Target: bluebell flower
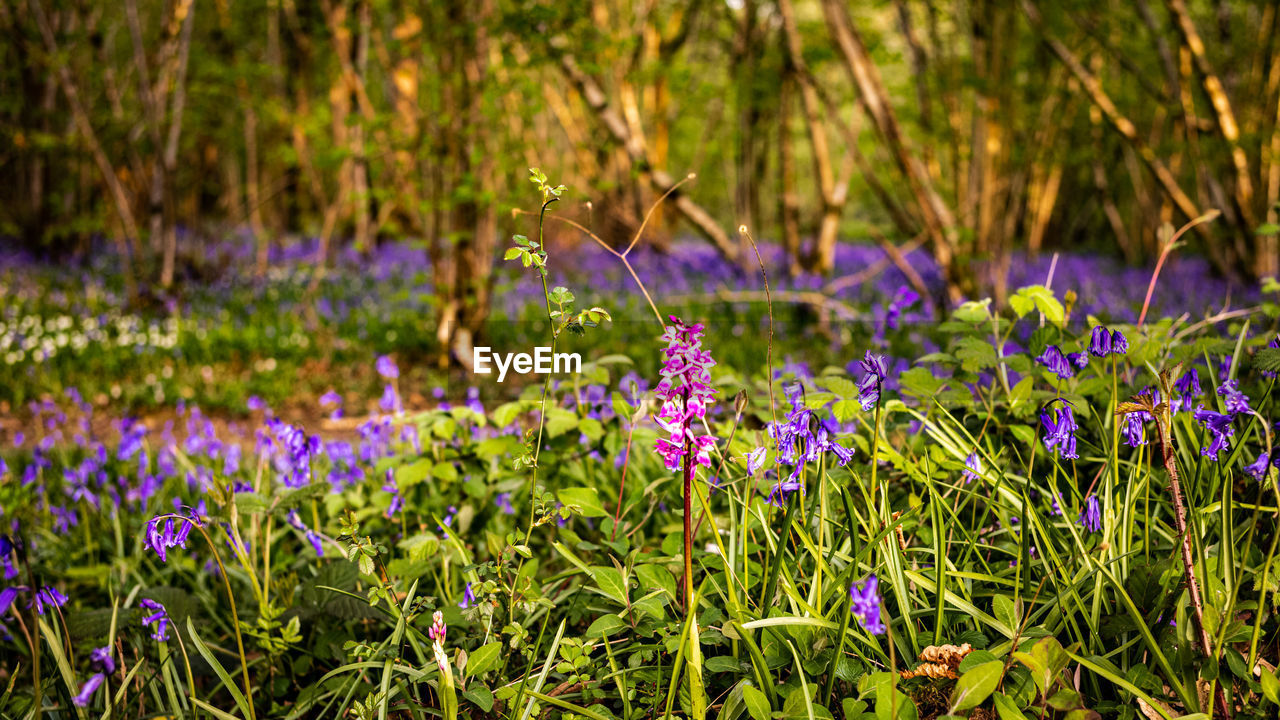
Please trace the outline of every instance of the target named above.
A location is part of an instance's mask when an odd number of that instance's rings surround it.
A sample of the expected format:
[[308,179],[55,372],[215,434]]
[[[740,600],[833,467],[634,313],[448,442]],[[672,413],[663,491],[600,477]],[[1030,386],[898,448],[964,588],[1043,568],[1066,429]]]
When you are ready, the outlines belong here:
[[398,486],[394,478],[394,474],[393,470],[389,468],[386,472],[386,481],[382,487],[383,490],[392,494],[391,501],[387,509],[384,513],[384,517],[390,518],[397,514],[404,505],[404,500],[398,489]]
[[455,506],[449,505],[446,513],[437,529],[440,531],[443,539],[448,539],[449,537],[448,530],[456,516],[457,510]]
[[[1269,342],[1267,347],[1271,349],[1280,349],[1280,334],[1276,334]],[[1277,372],[1261,371],[1261,376],[1269,378],[1273,378],[1277,377]]]
[[305,538],[312,546],[318,557],[323,557],[323,537],[304,524],[296,510],[291,509],[288,513],[287,518],[288,523],[296,529],[303,532]]
[[388,355],[382,355],[377,358],[375,365],[377,373],[384,378],[390,380],[398,378],[399,375],[398,368],[393,360]]
[[1231,422],[1230,415],[1204,409],[1201,404],[1194,415],[1195,420],[1201,423],[1212,435],[1211,442],[1201,449],[1202,456],[1209,457],[1215,461],[1219,459],[1219,454],[1230,447],[1229,438],[1235,434]]
[[1069,363],[1073,365],[1077,369],[1083,369],[1087,367],[1089,362],[1087,353],[1082,352],[1074,352],[1066,354],[1066,357]]
[[835,455],[839,465],[847,464],[852,458],[852,451],[834,442],[825,427],[814,428],[813,413],[804,404],[803,387],[797,383],[787,389],[787,395],[793,407],[784,421],[768,424],[768,435],[777,442],[777,463],[794,466],[790,477],[794,480],[799,477],[805,463],[817,461],[824,453],[829,452]]
[[512,504],[512,493],[508,492],[498,493],[495,499],[495,506],[503,513],[507,515],[511,515],[515,514],[515,510]]
[[96,648],[91,651],[91,662],[94,668],[107,673],[114,673],[116,666],[109,645],[104,647]]
[[255,395],[252,395],[247,399],[246,404],[247,408],[251,411],[258,411],[266,408],[266,404],[262,399]]
[[767,451],[765,447],[761,446],[749,452],[746,457],[746,469],[749,477],[754,477],[763,465],[766,458]]
[[459,603],[459,607],[463,609],[467,609],[476,603],[476,598],[472,588],[472,583],[468,582],[465,587],[462,601]]
[[1036,362],[1044,366],[1061,379],[1068,379],[1074,376],[1074,367],[1058,346],[1049,345],[1041,355],[1035,358]]
[[1090,346],[1088,350],[1090,354],[1100,358],[1108,356],[1113,353],[1112,344],[1112,337],[1109,331],[1103,326],[1099,325],[1092,329]]
[[1218,394],[1224,397],[1224,405],[1228,413],[1232,415],[1243,413],[1248,413],[1252,410],[1249,403],[1249,398],[1237,389],[1237,380],[1230,380],[1223,383],[1218,390]]
[[101,685],[105,679],[105,673],[96,673],[87,680],[82,686],[77,694],[73,698],[74,705],[78,707],[87,707],[89,704],[94,694]]
[[865,630],[872,635],[881,635],[887,631],[881,619],[881,599],[878,592],[878,579],[873,573],[862,583],[851,586],[850,593],[852,604],[851,609],[853,614],[859,621]]
[[1262,481],[1266,475],[1270,461],[1270,455],[1266,452],[1261,452],[1255,461],[1244,468],[1246,474],[1258,481]]
[[1055,411],[1047,407],[1041,412],[1040,417],[1044,432],[1043,440],[1046,450],[1056,454],[1065,459],[1074,459],[1078,458],[1075,433],[1078,429],[1071,407],[1065,400]]
[[[11,557],[16,548],[14,544],[7,535],[0,534],[0,566],[3,566],[3,578],[6,580],[11,580],[17,577],[18,573]],[[1,617],[4,612],[0,612]]]
[[965,460],[965,467],[961,474],[966,480],[966,484],[974,480],[979,479],[983,469],[979,456],[975,450],[968,455]]
[[45,586],[40,588],[35,595],[32,602],[28,607],[34,606],[38,614],[44,615],[46,607],[61,607],[66,603],[69,598],[52,586]]
[[164,606],[158,602],[148,598],[144,598],[139,601],[139,607],[145,610],[155,611],[150,615],[145,617],[141,621],[144,627],[155,624],[156,628],[151,636],[155,640],[163,642],[169,639],[167,630],[170,619]]
[[385,412],[393,412],[398,413],[403,411],[403,407],[398,393],[393,384],[387,384],[384,388],[383,394],[379,402],[379,407]]
[[335,420],[343,417],[343,398],[335,391],[330,389],[319,398],[319,402],[322,407],[333,407],[329,417]]
[[1138,447],[1146,444],[1145,432],[1144,425],[1146,421],[1153,419],[1149,412],[1143,411],[1138,411],[1127,414],[1124,419],[1125,424],[1122,433],[1124,435],[1126,444],[1131,447]]
[[803,492],[803,484],[796,480],[787,480],[776,483],[767,498],[766,502],[780,508],[785,507],[785,502],[789,499],[791,495],[797,491]]
[[1129,344],[1126,337],[1118,330],[1112,332],[1111,343],[1112,354],[1127,354],[1129,348]]
[[0,617],[6,615],[14,603],[19,592],[28,589],[23,586],[10,586],[0,590]]
[[195,521],[179,518],[175,529],[175,518],[171,517],[163,518],[163,527],[161,526],[162,516],[156,516],[147,523],[146,544],[156,552],[162,562],[167,562],[167,549],[177,547],[186,549],[186,542]]
[[1100,532],[1102,525],[1102,519],[1099,500],[1096,495],[1090,494],[1086,499],[1085,506],[1081,512],[1079,522],[1087,532]]
[[1192,367],[1175,382],[1175,389],[1178,394],[1177,401],[1170,401],[1176,408],[1176,412],[1189,412],[1193,408],[1195,399],[1200,397],[1203,393],[1199,382],[1198,371]]
[[864,411],[869,411],[878,403],[884,380],[887,376],[887,362],[884,356],[872,354],[869,350],[864,353],[864,359],[859,363],[864,374],[858,385],[860,405]]

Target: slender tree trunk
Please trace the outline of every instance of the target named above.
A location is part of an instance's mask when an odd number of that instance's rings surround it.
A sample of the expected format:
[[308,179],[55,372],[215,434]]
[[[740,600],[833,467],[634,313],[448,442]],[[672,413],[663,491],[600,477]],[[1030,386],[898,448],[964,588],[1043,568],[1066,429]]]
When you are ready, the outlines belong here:
[[174,14],[182,16],[176,75],[174,79],[172,105],[162,161],[165,175],[171,181],[165,187],[164,202],[163,259],[161,273],[161,285],[166,288],[171,286],[174,278],[176,254],[176,192],[171,180],[176,175],[179,145],[183,121],[186,98],[186,81],[194,19],[194,0],[179,1]]
[[809,270],[825,274],[833,270],[839,224],[846,194],[837,190],[836,180],[830,156],[830,149],[822,116],[821,102],[815,89],[803,58],[803,50],[791,0],[778,0],[778,9],[781,16],[789,64],[799,85],[802,107],[812,150],[812,156],[822,202],[822,213],[818,233],[811,256],[806,264]]
[[126,292],[130,302],[136,301],[138,294],[129,247],[130,239],[139,238],[139,229],[128,198],[111,162],[105,152],[92,125],[80,98],[79,90],[69,69],[61,57],[61,51],[40,0],[29,0],[29,4],[60,85],[71,107],[74,122],[108,188],[118,214],[124,234],[115,238],[120,257]]

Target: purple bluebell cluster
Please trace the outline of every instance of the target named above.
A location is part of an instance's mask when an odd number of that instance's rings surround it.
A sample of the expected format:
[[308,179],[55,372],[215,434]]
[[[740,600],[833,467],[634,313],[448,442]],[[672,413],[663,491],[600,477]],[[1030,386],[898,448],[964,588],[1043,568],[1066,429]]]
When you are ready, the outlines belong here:
[[975,480],[979,479],[983,471],[983,468],[980,459],[976,450],[968,455],[965,460],[962,475],[966,479],[966,484]]
[[1223,397],[1224,408],[1228,414],[1233,415],[1252,412],[1249,398],[1243,393],[1238,390],[1238,380],[1232,379],[1222,383],[1218,390],[1218,394]]
[[1194,414],[1194,419],[1202,425],[1210,434],[1210,442],[1201,448],[1201,455],[1217,461],[1221,453],[1230,448],[1230,439],[1234,434],[1234,429],[1231,424],[1232,415],[1205,409],[1201,404]]
[[147,524],[146,543],[157,555],[161,562],[167,562],[167,550],[175,547],[185,549],[187,539],[193,527],[200,521],[193,517],[182,517],[176,518],[177,525],[175,530],[175,518],[171,516],[158,516],[151,519]]
[[1089,353],[1096,357],[1101,358],[1116,354],[1125,354],[1128,350],[1128,341],[1120,331],[1111,331],[1103,326],[1095,326],[1091,332],[1091,341],[1088,349]]
[[886,359],[883,355],[877,355],[866,350],[863,360],[859,362],[863,375],[858,385],[860,405],[864,411],[868,411],[877,405],[888,371]]
[[287,514],[287,521],[291,527],[303,533],[306,540],[310,543],[318,557],[324,557],[323,546],[323,537],[305,524],[297,512],[298,511],[290,509]]
[[1091,533],[1100,531],[1102,527],[1102,517],[1100,505],[1098,497],[1094,494],[1091,494],[1086,498],[1084,507],[1081,512],[1078,522],[1086,531]]
[[1083,353],[1070,353],[1064,354],[1058,346],[1050,345],[1035,359],[1037,363],[1045,367],[1061,379],[1069,379],[1074,377],[1076,370],[1085,368],[1088,364],[1088,356]]
[[1195,401],[1203,395],[1200,383],[1198,371],[1193,367],[1185,372],[1175,383],[1175,389],[1178,394],[1176,398],[1171,398],[1171,402],[1174,406],[1177,412],[1190,412],[1195,406]]
[[784,479],[780,476],[768,497],[769,502],[781,507],[793,492],[798,490],[803,491],[803,472],[806,465],[817,461],[826,453],[833,454],[836,464],[842,466],[852,460],[853,451],[834,441],[832,432],[816,418],[815,413],[805,405],[803,384],[797,382],[787,388],[787,395],[791,408],[785,420],[768,425],[768,435],[777,444],[777,464],[791,466],[791,473]]
[[139,601],[139,607],[151,613],[142,618],[142,626],[156,625],[151,637],[156,640],[162,642],[169,640],[168,629],[170,618],[166,609],[162,604],[149,598],[144,598]]
[[[1057,399],[1040,412],[1040,418],[1043,430],[1043,442],[1046,450],[1064,459],[1074,459],[1078,458],[1076,446],[1076,433],[1078,427],[1070,404],[1066,400]],[[1053,407],[1053,403],[1057,403],[1057,408]]]
[[865,630],[872,635],[880,635],[886,633],[886,628],[881,618],[882,603],[878,590],[878,579],[873,573],[864,582],[855,584],[850,587],[851,611]]

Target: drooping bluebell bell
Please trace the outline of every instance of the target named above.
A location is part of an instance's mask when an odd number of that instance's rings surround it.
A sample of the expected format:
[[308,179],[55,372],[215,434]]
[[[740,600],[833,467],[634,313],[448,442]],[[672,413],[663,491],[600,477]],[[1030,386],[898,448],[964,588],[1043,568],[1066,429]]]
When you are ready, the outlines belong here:
[[966,484],[975,480],[979,479],[983,469],[979,456],[975,450],[966,457],[962,474],[966,481]]
[[291,509],[287,515],[287,520],[290,525],[303,533],[305,538],[312,546],[318,557],[324,557],[323,546],[323,538],[304,523],[296,510]]
[[886,357],[877,355],[868,350],[859,364],[864,373],[858,385],[860,405],[864,411],[869,411],[876,406],[879,400],[884,381],[888,374]]
[[803,483],[796,480],[781,480],[773,486],[766,500],[768,503],[780,508],[784,507],[787,500],[797,491],[803,492]]
[[19,592],[27,591],[26,586],[8,586],[0,590],[0,617],[6,615],[14,603]]
[[1084,508],[1082,510],[1078,521],[1084,528],[1087,532],[1100,532],[1102,525],[1102,518],[1099,500],[1096,495],[1090,494],[1086,499]]
[[902,312],[910,307],[920,300],[920,295],[909,286],[903,285],[898,287],[893,296],[888,301],[883,322],[879,325],[875,334],[875,339],[878,343],[883,341],[888,329],[898,329]]
[[851,608],[852,612],[866,631],[873,635],[885,634],[886,630],[881,618],[881,606],[882,602],[878,590],[878,579],[873,573],[864,582],[850,586]]
[[1230,447],[1229,438],[1234,435],[1234,430],[1231,424],[1231,415],[1208,410],[1200,405],[1194,415],[1195,420],[1203,425],[1212,435],[1210,443],[1201,448],[1201,455],[1215,460],[1219,460],[1219,454]]
[[1265,451],[1260,453],[1255,461],[1244,468],[1246,474],[1258,481],[1262,481],[1267,472],[1270,461],[1270,455]]
[[399,377],[399,373],[397,365],[391,357],[387,355],[382,355],[377,358],[375,365],[376,370],[379,375],[385,379],[389,380],[393,380]]
[[397,514],[404,505],[404,500],[398,488],[393,469],[388,468],[385,477],[385,482],[381,489],[392,494],[390,503],[387,509],[384,513],[384,517],[391,518]]
[[91,676],[82,686],[77,694],[73,698],[73,704],[78,707],[87,707],[96,691],[102,684],[105,679],[105,674],[100,672]]
[[34,606],[38,614],[43,615],[47,607],[61,607],[67,602],[69,598],[55,587],[46,585],[40,588],[35,594],[31,603],[28,607]]
[[1043,441],[1046,450],[1056,454],[1065,459],[1074,459],[1078,458],[1075,433],[1078,429],[1071,407],[1065,400],[1058,399],[1052,402],[1062,402],[1055,410],[1047,406],[1040,414],[1040,418],[1044,431]]
[[259,430],[259,447],[270,455],[278,478],[286,488],[300,488],[309,485],[312,479],[311,465],[313,457],[319,453],[322,447],[322,441],[318,436],[306,434],[303,429],[272,417],[267,420],[264,430]]
[[343,417],[343,397],[331,388],[319,398],[319,402],[322,407],[332,407],[329,418],[335,420]]
[[1175,383],[1175,389],[1179,395],[1176,401],[1171,400],[1171,404],[1176,408],[1176,412],[1188,412],[1192,410],[1195,404],[1195,400],[1203,395],[1198,375],[1198,371],[1194,368],[1189,368]]
[[476,603],[476,597],[472,588],[472,583],[468,582],[465,587],[462,600],[458,604],[461,609],[467,609]]
[[1112,344],[1112,336],[1106,327],[1100,325],[1093,328],[1091,334],[1091,341],[1088,349],[1089,353],[1096,357],[1101,358],[1111,355],[1113,351]]
[[148,598],[144,598],[139,601],[139,607],[145,610],[154,611],[151,615],[144,617],[141,622],[144,627],[156,624],[155,629],[151,636],[155,640],[162,642],[169,640],[167,631],[170,619],[166,609],[161,603]]
[[1145,422],[1155,419],[1147,411],[1137,411],[1127,414],[1124,418],[1124,426],[1122,430],[1126,444],[1131,447],[1138,447],[1146,444],[1145,431]]
[[[1280,349],[1280,334],[1277,334],[1272,337],[1267,346],[1269,349]],[[1261,371],[1261,376],[1268,378],[1277,378],[1277,373],[1273,371]]]
[[457,507],[450,505],[447,509],[446,514],[441,518],[441,523],[437,528],[440,532],[443,539],[448,539],[449,536],[448,532],[451,527],[451,523],[455,519],[457,512]]
[[763,465],[767,454],[767,449],[762,446],[749,452],[746,457],[746,469],[748,477],[754,477]]
[[179,518],[175,528],[175,518],[171,517],[158,516],[151,519],[147,524],[146,543],[159,557],[162,562],[167,562],[167,550],[176,547],[186,549],[186,541],[192,529],[194,520]]
[[1246,413],[1251,412],[1249,398],[1242,392],[1238,390],[1237,381],[1233,379],[1222,383],[1218,390],[1218,394],[1224,397],[1224,406],[1228,414],[1235,415],[1241,413]]
[[[18,571],[13,561],[12,556],[17,548],[8,535],[0,534],[0,567],[3,567],[3,579],[8,580],[12,580],[18,576]],[[4,615],[1,611],[0,615]]]
[[515,510],[512,504],[512,499],[513,495],[510,491],[496,494],[494,505],[504,514],[511,515],[515,514]]
[[116,668],[115,662],[111,652],[111,646],[98,647],[91,651],[91,663],[94,668],[100,671],[108,673],[113,673]]
[[1041,355],[1035,358],[1036,362],[1042,365],[1061,379],[1069,379],[1074,376],[1074,367],[1058,346],[1049,345]]
[[1127,354],[1129,347],[1128,339],[1118,330],[1112,331],[1111,344],[1112,354]]
[[399,413],[403,411],[403,406],[400,397],[393,384],[388,383],[384,388],[383,394],[379,401],[379,408],[385,412],[392,413]]

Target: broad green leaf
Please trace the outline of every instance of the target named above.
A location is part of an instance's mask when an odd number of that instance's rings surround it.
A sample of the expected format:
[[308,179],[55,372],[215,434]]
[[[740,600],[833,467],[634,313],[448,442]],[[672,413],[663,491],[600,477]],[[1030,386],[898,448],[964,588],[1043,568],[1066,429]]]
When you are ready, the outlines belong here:
[[981,323],[989,320],[991,316],[989,306],[991,302],[991,298],[987,298],[981,301],[969,301],[964,303],[958,308],[954,312],[952,317],[957,321],[973,324]]
[[620,618],[612,614],[607,614],[598,618],[590,625],[585,634],[585,638],[607,637],[612,633],[627,627],[626,623]]
[[604,516],[608,514],[605,510],[594,488],[580,487],[562,489],[557,494],[558,499],[566,506],[577,509],[584,517],[593,517]]
[[762,691],[752,686],[747,685],[743,687],[743,699],[753,720],[771,720],[771,710],[766,696]]
[[621,605],[626,606],[628,602],[628,597],[626,580],[620,571],[613,567],[603,566],[596,566],[591,568],[591,574],[598,588],[608,597],[616,601]]
[[478,648],[470,654],[466,668],[468,677],[473,677],[481,675],[495,666],[500,658],[503,645],[503,641],[494,641]]
[[996,688],[998,684],[1003,671],[1003,662],[996,660],[978,666],[960,676],[951,695],[951,713],[968,710],[976,707],[986,700]]
[[1280,704],[1280,682],[1275,673],[1264,668],[1262,671],[1260,680],[1263,693],[1271,702]]

